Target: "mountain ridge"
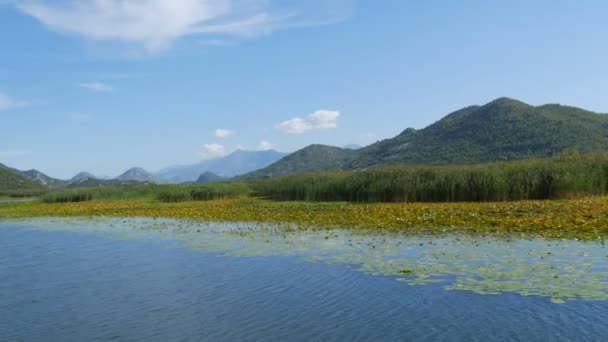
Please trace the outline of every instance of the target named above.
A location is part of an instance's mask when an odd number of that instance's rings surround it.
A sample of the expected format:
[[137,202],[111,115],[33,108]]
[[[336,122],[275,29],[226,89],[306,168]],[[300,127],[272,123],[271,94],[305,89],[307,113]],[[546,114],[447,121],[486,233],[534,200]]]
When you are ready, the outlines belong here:
[[223,178],[230,178],[256,170],[267,166],[285,156],[286,154],[274,150],[256,151],[248,151],[239,149],[224,157],[201,161],[195,164],[169,167],[161,170],[154,175],[165,181],[176,183],[189,182],[197,181],[201,174],[207,172],[211,172]]
[[575,107],[558,104],[549,104],[533,106],[512,98],[502,97],[485,104],[468,106],[452,112],[429,126],[418,130],[411,128],[406,129],[395,137],[382,140],[347,154],[346,149],[334,147],[333,154],[313,149],[315,145],[310,145],[260,170],[244,175],[243,178],[250,179],[274,177],[295,173],[303,173],[336,170],[361,170],[378,166],[396,164],[417,164],[434,165],[483,163],[498,160],[515,160],[555,155],[572,148],[582,152],[595,152],[608,150],[608,115],[594,112]]
[[139,167],[132,167],[120,175],[115,178],[115,180],[120,181],[125,181],[146,182],[151,182],[156,183],[160,181],[157,177],[143,168]]
[[11,168],[5,165],[0,163],[0,195],[13,194],[11,193],[26,191],[26,192],[31,191],[36,192],[43,191],[47,188],[41,184],[32,180],[21,174],[21,171]]

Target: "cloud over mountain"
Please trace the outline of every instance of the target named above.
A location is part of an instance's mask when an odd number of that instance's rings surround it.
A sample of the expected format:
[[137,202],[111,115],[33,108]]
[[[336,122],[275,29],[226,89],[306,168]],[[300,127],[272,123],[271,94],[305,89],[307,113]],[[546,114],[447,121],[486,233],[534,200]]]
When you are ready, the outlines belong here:
[[337,120],[340,115],[340,112],[331,110],[319,110],[304,118],[296,117],[283,122],[277,125],[276,128],[285,133],[292,134],[301,134],[309,130],[337,128]]

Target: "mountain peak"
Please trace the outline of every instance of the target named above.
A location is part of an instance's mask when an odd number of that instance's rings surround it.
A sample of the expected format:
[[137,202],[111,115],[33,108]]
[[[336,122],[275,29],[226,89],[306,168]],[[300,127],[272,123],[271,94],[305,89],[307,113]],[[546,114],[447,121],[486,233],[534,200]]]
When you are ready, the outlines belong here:
[[80,172],[70,179],[71,184],[72,183],[76,183],[82,181],[80,180],[89,179],[96,179],[96,177],[92,174],[88,172],[83,171],[81,172]]
[[65,181],[53,178],[35,169],[31,169],[26,171],[16,171],[19,173],[29,179],[49,188],[56,188],[61,187],[65,185]]
[[209,171],[206,172],[202,173],[197,180],[196,183],[204,184],[209,183],[220,182],[226,179],[214,173]]
[[196,164],[170,167],[160,171],[156,175],[161,179],[170,182],[179,183],[196,181],[200,176],[206,172],[211,172],[223,178],[229,178],[247,173],[268,166],[286,155],[274,150],[255,151],[238,149],[227,156],[219,158],[204,160]]
[[129,169],[115,179],[125,181],[151,182],[155,182],[156,178],[150,173],[144,169],[140,167],[134,167]]
[[508,106],[533,107],[531,105],[515,99],[507,97],[500,97],[484,105],[484,107],[497,106],[503,107]]
[[301,149],[287,156],[264,168],[248,173],[242,177],[246,179],[265,178],[275,177],[293,173],[305,173],[332,170],[341,170],[344,166],[361,149],[355,150],[320,144],[312,144]]

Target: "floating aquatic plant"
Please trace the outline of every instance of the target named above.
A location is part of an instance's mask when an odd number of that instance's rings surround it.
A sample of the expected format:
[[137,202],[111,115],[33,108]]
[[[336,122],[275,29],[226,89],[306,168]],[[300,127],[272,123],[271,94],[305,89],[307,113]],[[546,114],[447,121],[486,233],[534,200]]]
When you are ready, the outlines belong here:
[[608,249],[603,243],[571,240],[557,240],[484,237],[462,235],[424,236],[406,235],[395,233],[380,233],[368,230],[334,230],[330,235],[324,230],[283,228],[275,225],[255,225],[244,223],[216,223],[202,224],[195,221],[139,218],[127,219],[89,218],[23,220],[21,225],[82,232],[100,232],[119,239],[131,238],[138,239],[147,238],[176,240],[189,248],[205,252],[214,252],[234,256],[268,256],[272,255],[293,256],[308,261],[354,265],[362,272],[378,275],[391,276],[410,285],[442,284],[446,290],[469,291],[485,295],[494,295],[504,293],[515,293],[525,296],[538,296],[550,298],[555,304],[570,300],[608,300]]
[[4,204],[0,206],[0,219],[36,217],[70,217],[79,216],[100,217],[159,217],[195,220],[201,222],[217,221],[226,222],[246,222],[279,224],[286,229],[312,229],[329,230],[337,228],[350,229],[366,229],[414,234],[429,234],[464,233],[478,235],[500,235],[508,237],[575,238],[583,240],[602,240],[608,237],[608,198],[600,197],[566,200],[504,202],[486,203],[436,203],[354,204],[341,203],[277,202],[242,197],[234,199],[172,203],[162,203],[152,200],[99,200],[75,203],[43,203],[37,202]]

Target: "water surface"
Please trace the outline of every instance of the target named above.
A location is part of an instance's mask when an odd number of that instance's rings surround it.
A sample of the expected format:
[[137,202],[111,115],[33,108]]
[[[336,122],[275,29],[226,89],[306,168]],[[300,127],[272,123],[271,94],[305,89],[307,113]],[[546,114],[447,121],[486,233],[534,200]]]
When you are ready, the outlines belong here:
[[342,231],[297,232],[269,226],[201,224],[167,220],[72,220],[46,219],[0,223],[0,340],[206,340],[440,340],[599,340],[608,335],[608,321],[607,251],[600,242],[524,240],[502,240],[456,237],[412,237]]
[[26,199],[14,199],[4,200],[0,199],[0,204],[7,203],[14,203],[27,202],[31,202],[35,200],[32,198],[28,198]]

